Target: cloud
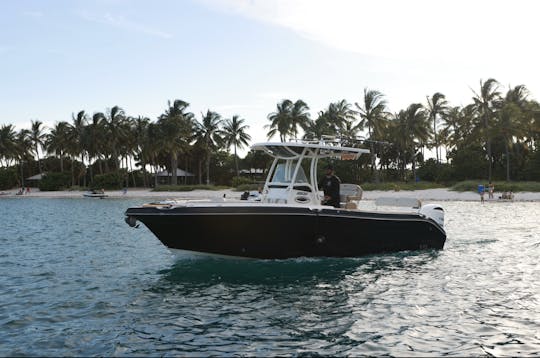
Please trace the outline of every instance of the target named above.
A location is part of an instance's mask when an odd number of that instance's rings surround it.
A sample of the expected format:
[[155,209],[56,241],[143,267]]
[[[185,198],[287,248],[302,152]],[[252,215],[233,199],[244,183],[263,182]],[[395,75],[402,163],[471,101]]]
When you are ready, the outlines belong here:
[[173,37],[172,34],[156,29],[149,27],[139,23],[133,22],[121,15],[115,15],[108,13],[103,14],[105,15],[96,15],[85,12],[80,12],[79,16],[85,20],[118,28],[126,31],[133,32],[141,33],[152,36],[159,37],[165,39],[169,39]]
[[535,37],[540,28],[535,18],[540,9],[540,2],[517,0],[510,5],[506,0],[456,0],[449,2],[426,0],[388,0],[370,1],[348,0],[318,1],[314,0],[198,0],[213,10],[227,12],[290,29],[304,37],[336,49],[392,59],[416,60],[421,59],[465,62],[472,61],[498,61],[503,63],[517,54],[526,54],[538,59],[539,51],[529,44],[536,42]]

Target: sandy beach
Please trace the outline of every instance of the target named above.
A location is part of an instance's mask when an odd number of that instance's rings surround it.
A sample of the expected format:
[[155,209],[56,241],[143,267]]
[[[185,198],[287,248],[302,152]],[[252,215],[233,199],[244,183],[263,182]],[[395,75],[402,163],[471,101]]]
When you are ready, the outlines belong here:
[[[149,189],[140,188],[130,189],[124,194],[121,190],[115,190],[105,191],[109,198],[151,198],[174,199],[191,199],[222,198],[225,194],[225,198],[240,199],[241,192],[235,191],[230,189],[213,191],[205,190],[197,190],[185,192],[154,192]],[[400,197],[415,198],[425,201],[480,201],[479,194],[472,192],[457,192],[442,188],[432,189],[412,191],[364,191],[363,200],[374,200],[381,197]],[[51,191],[43,192],[36,188],[31,188],[30,193],[22,195],[16,195],[17,190],[8,190],[0,192],[0,198],[77,198],[83,198],[83,191]],[[519,192],[515,194],[514,201],[540,201],[540,192]],[[495,201],[501,193],[495,192]]]

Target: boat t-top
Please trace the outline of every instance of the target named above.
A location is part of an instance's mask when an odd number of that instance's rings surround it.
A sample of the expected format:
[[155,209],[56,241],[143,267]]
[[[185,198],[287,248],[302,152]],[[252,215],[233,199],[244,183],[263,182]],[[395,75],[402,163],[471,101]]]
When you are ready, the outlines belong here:
[[252,150],[261,150],[274,158],[266,179],[259,201],[230,200],[222,198],[214,200],[192,200],[157,202],[126,209],[126,222],[131,226],[138,226],[137,221],[144,223],[166,247],[175,250],[184,250],[205,254],[266,259],[281,259],[301,257],[356,257],[375,253],[425,249],[442,249],[446,239],[444,228],[444,211],[438,204],[419,205],[413,212],[366,210],[360,210],[349,199],[359,197],[345,196],[340,208],[322,205],[324,194],[318,186],[317,169],[320,158],[343,159],[351,160],[370,152],[366,149],[341,146],[337,141],[320,140],[316,141],[269,142],[254,144]]

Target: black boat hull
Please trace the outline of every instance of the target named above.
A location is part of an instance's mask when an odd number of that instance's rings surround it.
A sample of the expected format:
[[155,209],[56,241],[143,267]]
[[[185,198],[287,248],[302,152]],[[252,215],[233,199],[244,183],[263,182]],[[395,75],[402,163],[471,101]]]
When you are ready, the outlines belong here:
[[446,239],[446,233],[437,223],[430,219],[417,214],[409,214],[366,212],[332,209],[313,210],[307,207],[276,207],[259,205],[255,206],[221,207],[217,206],[199,207],[175,207],[168,209],[151,207],[131,208],[126,211],[127,217],[143,222],[159,239],[167,248],[230,256],[269,259],[282,259],[298,257],[354,257],[383,252],[426,249],[442,249]]

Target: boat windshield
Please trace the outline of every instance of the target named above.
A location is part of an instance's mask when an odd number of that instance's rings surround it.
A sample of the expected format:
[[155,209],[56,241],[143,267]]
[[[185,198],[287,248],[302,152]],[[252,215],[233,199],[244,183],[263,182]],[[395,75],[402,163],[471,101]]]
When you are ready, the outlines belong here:
[[[290,160],[286,161],[280,161],[276,166],[270,183],[291,183],[295,168],[296,168],[298,161],[294,160]],[[303,168],[300,165],[296,178],[295,183],[308,183],[308,180]]]

